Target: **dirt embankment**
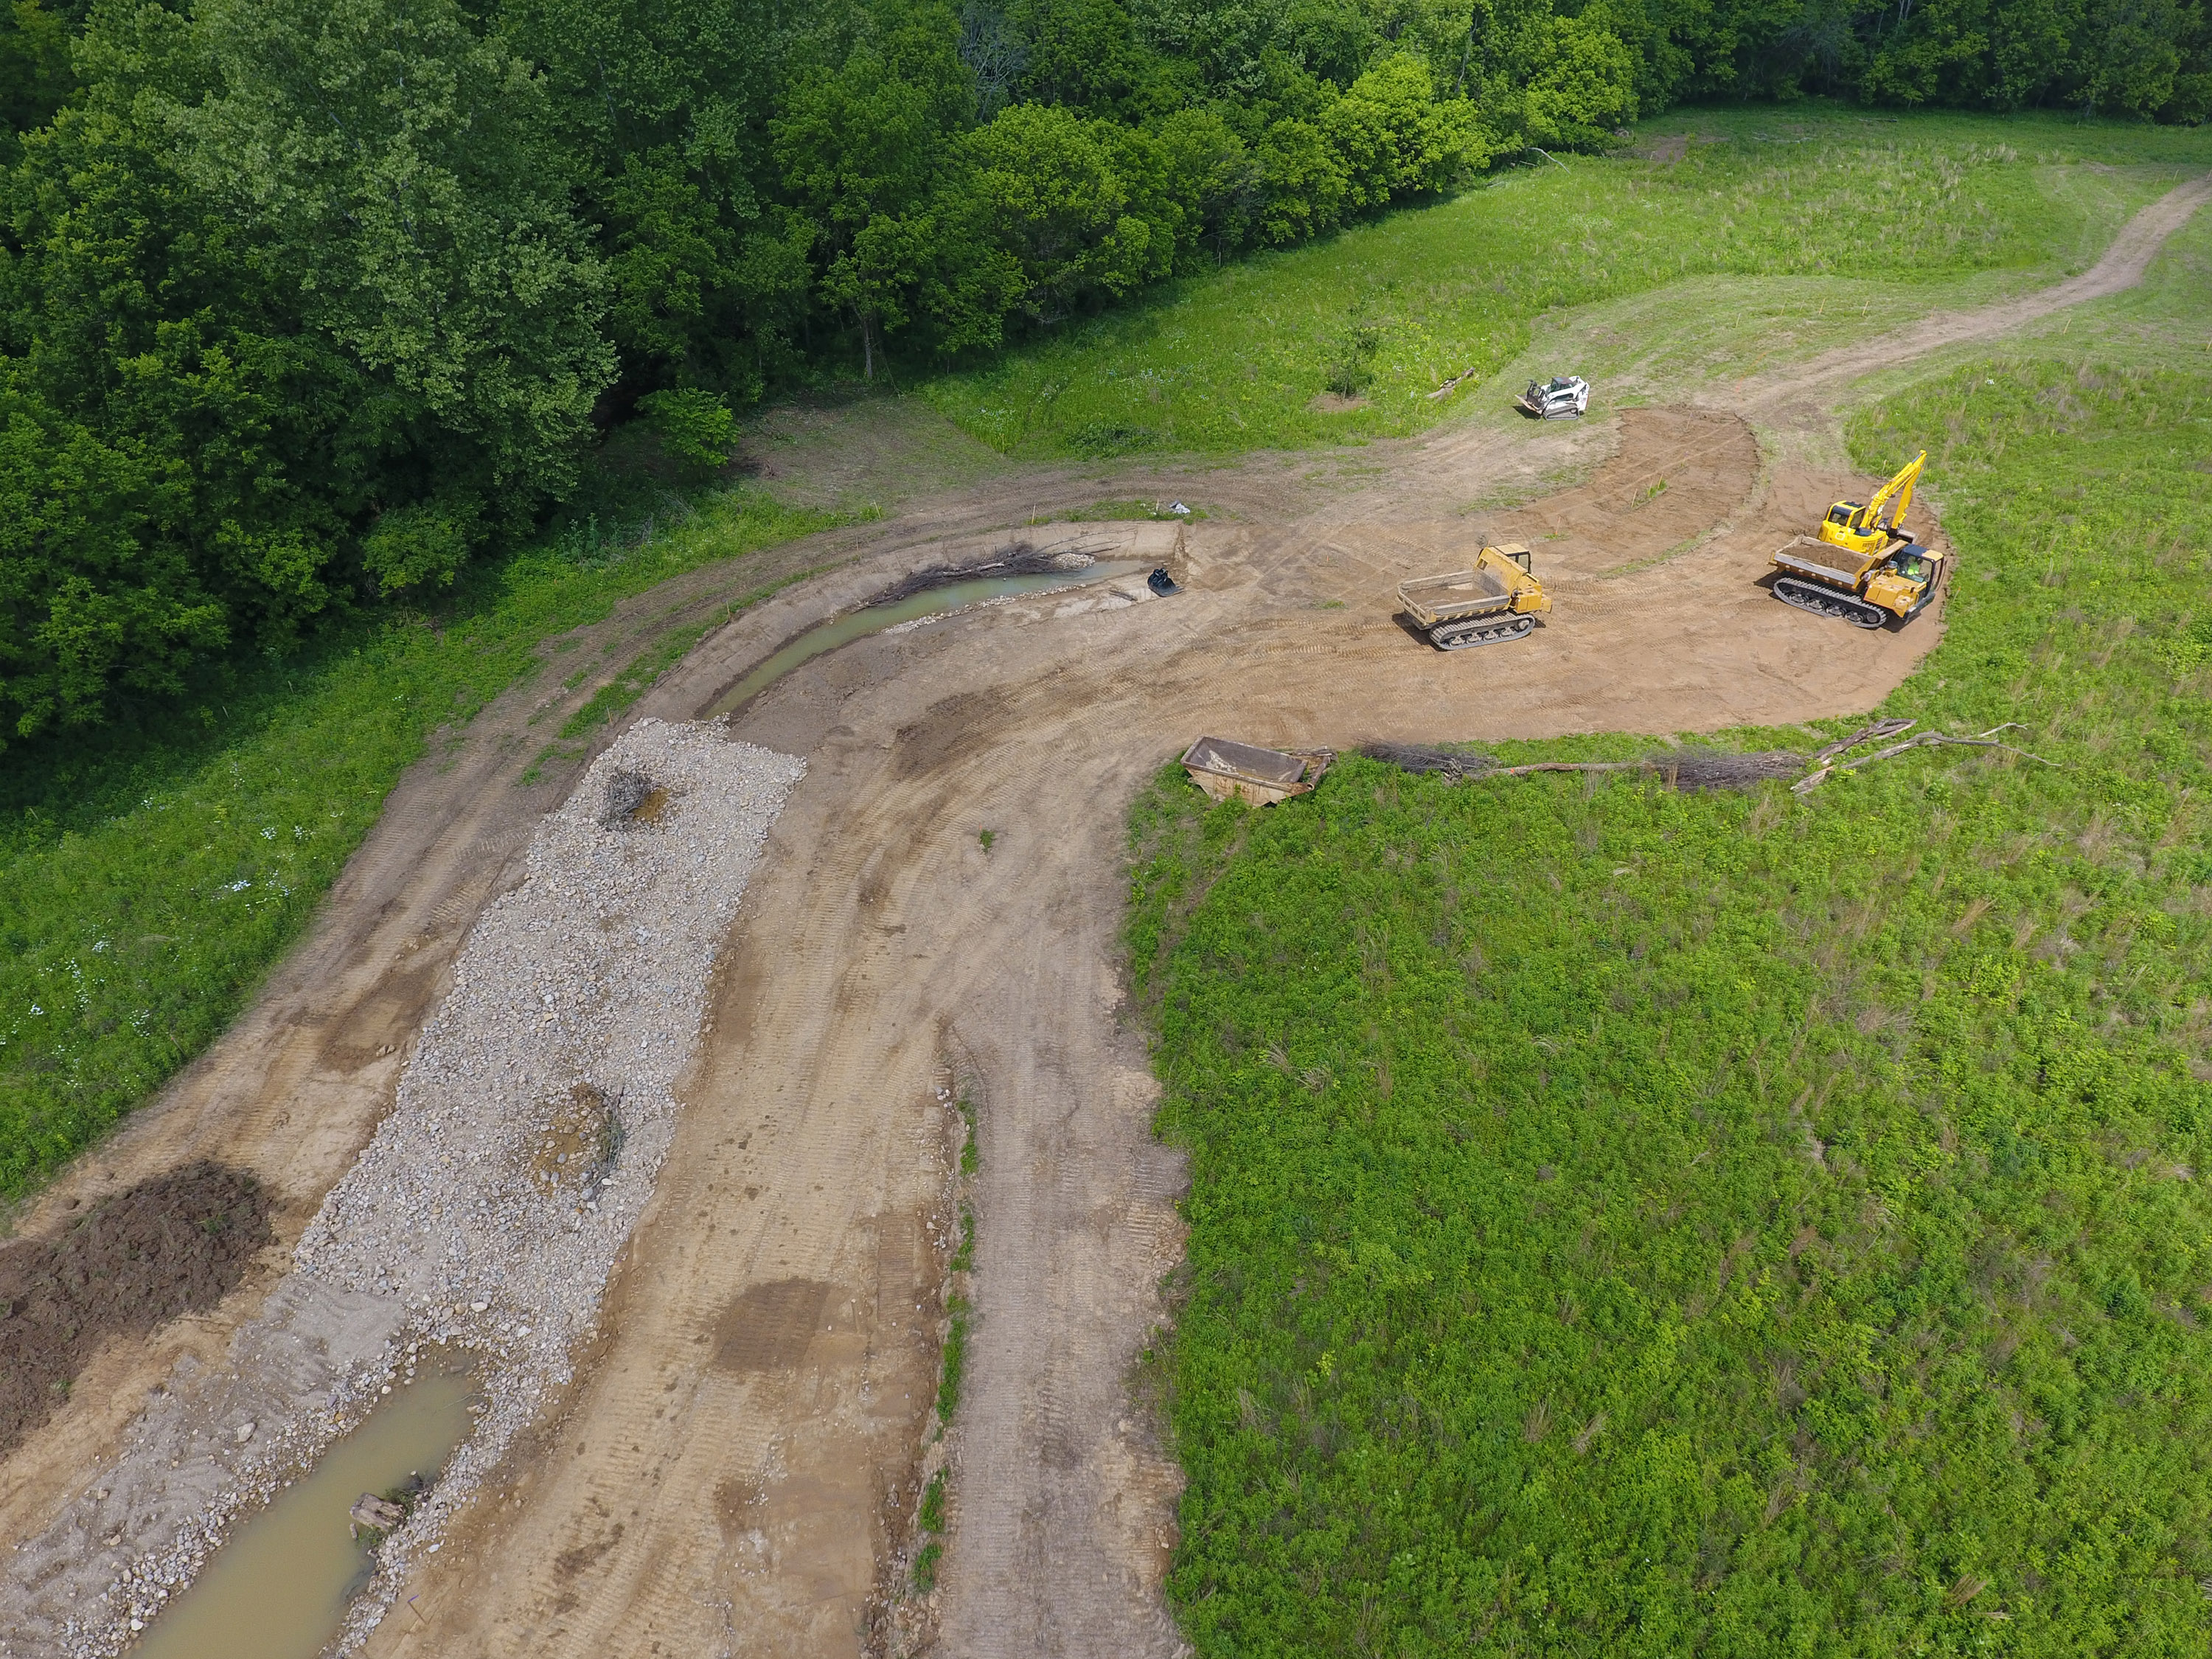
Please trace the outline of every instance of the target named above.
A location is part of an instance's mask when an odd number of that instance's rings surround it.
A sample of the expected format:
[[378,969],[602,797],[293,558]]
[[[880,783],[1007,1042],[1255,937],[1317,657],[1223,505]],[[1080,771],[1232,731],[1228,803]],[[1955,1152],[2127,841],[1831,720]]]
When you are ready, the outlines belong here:
[[[937,1091],[951,1065],[981,1083],[975,1325],[935,1618],[943,1650],[975,1656],[1175,1651],[1158,1584],[1172,1547],[1176,1472],[1127,1398],[1128,1364],[1163,1314],[1154,1287],[1178,1254],[1178,1161],[1148,1133],[1153,1091],[1140,1037],[1123,1024],[1115,967],[1124,804],[1159,761],[1201,728],[1286,745],[1778,725],[1870,707],[1936,642],[1940,616],[1867,635],[1779,606],[1762,588],[1768,551],[1865,482],[1838,471],[1763,463],[1759,438],[1734,414],[1685,407],[1533,429],[1482,421],[1346,456],[1262,457],[1218,471],[1002,474],[918,502],[849,548],[849,567],[763,605],[707,640],[636,711],[684,720],[796,630],[933,563],[1005,541],[1009,518],[1068,511],[1105,495],[1181,495],[1219,511],[1190,532],[1177,599],[1109,610],[1058,597],[1006,605],[851,647],[802,667],[740,714],[733,734],[809,761],[765,853],[710,996],[706,1042],[679,1082],[668,1154],[576,1384],[407,1584],[416,1618],[386,1622],[374,1649],[422,1655],[858,1651],[868,1639],[893,1534],[908,1523],[939,1324],[948,1130]],[[560,787],[519,788],[536,730],[519,699],[470,733],[450,770],[418,768],[333,898],[331,921],[196,1073],[47,1200],[37,1227],[64,1201],[225,1146],[283,1195],[278,1236],[294,1234],[389,1109],[398,1057],[443,990],[451,951]],[[264,1278],[229,1297],[200,1337],[108,1341],[85,1367],[121,1389],[119,1407],[73,1398],[6,1462],[0,1534],[20,1540],[46,1528],[76,1469],[111,1449],[134,1403],[193,1340],[210,1352],[269,1286]],[[1472,535],[1528,541],[1558,609],[1526,641],[1444,657],[1406,637],[1389,594],[1405,574],[1453,567]],[[1763,422],[1826,423],[1779,372],[1747,389]],[[1545,495],[1536,480],[1570,467],[1588,481]],[[724,585],[759,586],[757,562]],[[720,597],[703,578],[684,602]]]
[[81,1213],[58,1237],[14,1241],[0,1251],[0,1456],[47,1419],[64,1401],[86,1358],[112,1340],[141,1336],[184,1315],[205,1311],[239,1287],[260,1249],[271,1241],[269,1194],[251,1174],[200,1160],[149,1178]]

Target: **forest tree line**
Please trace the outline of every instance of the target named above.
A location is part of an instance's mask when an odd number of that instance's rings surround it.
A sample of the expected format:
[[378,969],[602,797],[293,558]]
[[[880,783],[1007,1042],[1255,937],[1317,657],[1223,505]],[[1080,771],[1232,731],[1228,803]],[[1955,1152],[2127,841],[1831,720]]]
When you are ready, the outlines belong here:
[[854,374],[989,351],[1172,275],[1316,235],[1537,149],[1601,149],[1629,120],[1683,100],[1830,94],[1883,105],[2068,108],[2193,124],[2212,112],[2212,43],[2193,0],[13,0],[0,33],[0,738],[21,739],[102,720],[119,700],[175,693],[195,663],[240,648],[281,653],[334,613],[447,584],[471,557],[526,532],[573,489],[595,432],[641,416],[671,454],[707,467],[730,450],[738,414],[770,388],[829,367]]

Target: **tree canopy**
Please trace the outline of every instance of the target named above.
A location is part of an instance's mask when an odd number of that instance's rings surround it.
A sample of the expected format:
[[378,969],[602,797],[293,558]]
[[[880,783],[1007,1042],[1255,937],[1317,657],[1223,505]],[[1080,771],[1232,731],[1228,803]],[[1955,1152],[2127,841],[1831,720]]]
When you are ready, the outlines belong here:
[[1887,106],[2053,106],[2188,123],[2212,115],[2212,41],[2202,0],[836,0],[800,14],[741,0],[11,0],[0,33],[0,741],[100,721],[124,698],[173,694],[197,661],[243,647],[278,652],[332,612],[437,587],[568,494],[594,432],[636,414],[654,422],[681,471],[708,471],[749,403],[823,366],[863,374],[988,350],[1109,305],[1147,283],[1447,190],[1503,156],[1608,145],[1626,122],[1681,100],[1829,94]]

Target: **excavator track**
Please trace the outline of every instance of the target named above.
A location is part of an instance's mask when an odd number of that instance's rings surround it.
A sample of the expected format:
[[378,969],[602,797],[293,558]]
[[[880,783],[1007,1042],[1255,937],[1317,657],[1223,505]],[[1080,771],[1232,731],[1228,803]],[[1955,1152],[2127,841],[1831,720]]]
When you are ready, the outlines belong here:
[[1862,629],[1879,629],[1888,618],[1888,613],[1879,607],[1852,596],[1817,584],[1785,577],[1775,580],[1771,591],[1778,600],[1819,615],[1845,620]]
[[1496,618],[1478,618],[1462,623],[1439,625],[1429,635],[1431,643],[1441,650],[1458,650],[1525,636],[1535,628],[1535,617],[1528,614]]

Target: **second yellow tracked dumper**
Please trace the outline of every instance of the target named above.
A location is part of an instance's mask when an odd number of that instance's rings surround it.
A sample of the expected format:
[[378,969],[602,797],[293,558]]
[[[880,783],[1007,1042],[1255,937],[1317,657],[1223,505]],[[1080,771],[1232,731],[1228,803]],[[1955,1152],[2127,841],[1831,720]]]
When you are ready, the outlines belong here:
[[1531,571],[1531,550],[1522,544],[1482,547],[1473,568],[1401,582],[1396,592],[1407,616],[1439,650],[1455,650],[1520,637],[1534,629],[1536,614],[1552,610],[1552,601]]

